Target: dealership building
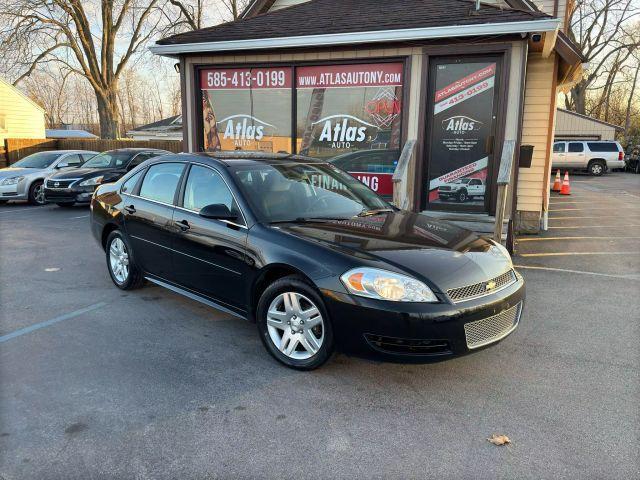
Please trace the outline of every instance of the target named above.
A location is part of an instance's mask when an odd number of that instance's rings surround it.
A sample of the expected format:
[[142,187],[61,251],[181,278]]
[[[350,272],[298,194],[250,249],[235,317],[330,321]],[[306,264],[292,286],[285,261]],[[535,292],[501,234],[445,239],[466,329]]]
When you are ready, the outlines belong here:
[[[505,219],[511,231],[536,232],[545,224],[549,187],[550,156],[554,133],[557,92],[570,86],[582,73],[582,55],[563,32],[566,21],[567,0],[545,0],[534,4],[528,0],[477,2],[460,0],[254,0],[238,21],[163,38],[150,48],[154,53],[179,59],[182,89],[183,139],[185,151],[247,150],[299,153],[327,160],[345,169],[383,196],[401,198],[403,207],[478,226],[490,223],[497,212],[499,183],[507,183]],[[507,182],[497,180],[507,171]]]

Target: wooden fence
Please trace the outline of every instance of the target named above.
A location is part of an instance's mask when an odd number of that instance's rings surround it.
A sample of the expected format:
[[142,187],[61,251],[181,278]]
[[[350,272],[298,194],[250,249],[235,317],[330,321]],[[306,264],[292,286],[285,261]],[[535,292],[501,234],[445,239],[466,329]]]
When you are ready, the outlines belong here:
[[[177,153],[182,152],[182,142],[170,140],[137,140],[121,139],[115,140],[101,139],[4,139],[4,146],[0,145],[0,168],[8,166],[23,158],[28,155],[41,151],[52,150],[82,150],[99,151],[97,152],[122,148],[154,148],[161,149]],[[4,156],[2,151],[4,147]]]

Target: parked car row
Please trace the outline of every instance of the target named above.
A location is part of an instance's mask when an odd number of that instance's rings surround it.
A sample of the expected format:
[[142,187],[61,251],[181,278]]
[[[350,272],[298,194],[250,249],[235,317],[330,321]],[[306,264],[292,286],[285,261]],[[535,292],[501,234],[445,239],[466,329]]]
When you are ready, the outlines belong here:
[[65,150],[38,152],[24,158],[7,168],[0,169],[0,204],[13,200],[25,200],[34,205],[43,205],[47,203],[54,203],[64,207],[71,206],[77,203],[88,204],[95,189],[100,184],[115,181],[144,161],[154,157],[171,153],[165,150],[144,148],[127,148],[102,152],[79,150]]

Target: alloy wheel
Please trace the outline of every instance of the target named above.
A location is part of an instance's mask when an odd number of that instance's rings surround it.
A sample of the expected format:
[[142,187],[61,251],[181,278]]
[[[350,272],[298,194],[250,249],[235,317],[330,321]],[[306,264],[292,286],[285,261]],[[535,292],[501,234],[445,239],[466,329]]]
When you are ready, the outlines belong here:
[[601,164],[597,163],[596,163],[592,165],[591,170],[592,174],[596,175],[600,175],[603,171],[603,168]]
[[289,358],[297,360],[305,360],[314,356],[323,345],[325,334],[324,320],[317,306],[306,296],[296,292],[285,292],[275,297],[268,308],[267,315],[267,326],[270,339],[278,350]]
[[35,202],[39,205],[45,205],[44,188],[43,184],[37,184],[34,188],[34,196]]
[[129,275],[129,256],[125,245],[121,238],[115,238],[111,243],[109,250],[109,258],[111,270],[116,281],[121,284],[125,282]]

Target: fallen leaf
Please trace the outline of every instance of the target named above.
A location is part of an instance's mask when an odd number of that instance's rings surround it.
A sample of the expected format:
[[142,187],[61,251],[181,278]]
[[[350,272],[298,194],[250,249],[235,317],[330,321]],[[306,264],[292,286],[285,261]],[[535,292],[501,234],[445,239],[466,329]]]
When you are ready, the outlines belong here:
[[48,267],[50,268],[45,268],[45,271],[48,272],[56,272],[60,270],[60,268],[52,267]]
[[497,446],[501,446],[504,445],[509,444],[511,443],[510,438],[505,435],[492,434],[491,438],[487,438],[488,441],[493,444]]

